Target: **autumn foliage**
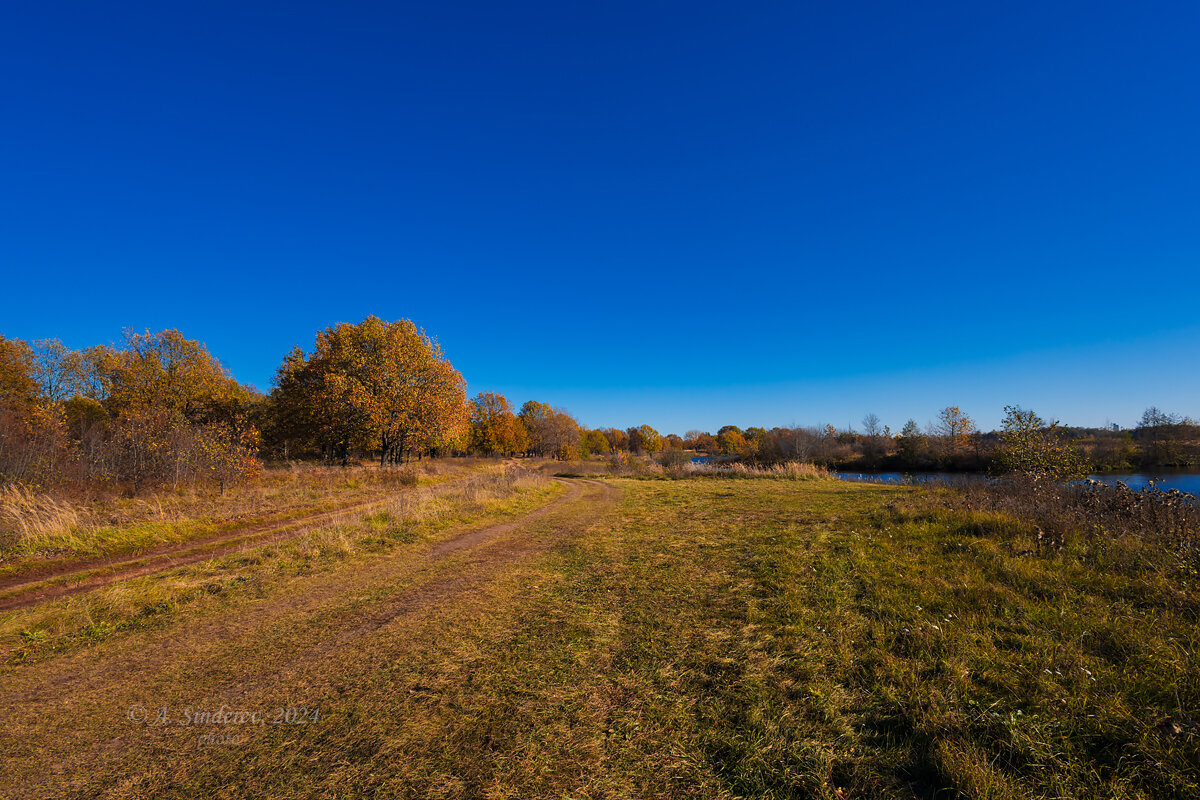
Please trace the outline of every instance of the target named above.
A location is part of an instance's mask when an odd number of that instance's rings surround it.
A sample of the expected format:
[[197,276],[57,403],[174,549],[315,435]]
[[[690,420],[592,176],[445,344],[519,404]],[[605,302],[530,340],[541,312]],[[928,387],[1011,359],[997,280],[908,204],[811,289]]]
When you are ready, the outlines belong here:
[[564,409],[530,399],[517,410],[502,394],[485,390],[467,401],[466,382],[433,339],[408,319],[390,323],[373,316],[355,324],[341,322],[318,332],[309,350],[296,347],[282,358],[269,396],[238,383],[205,346],[175,330],[125,334],[120,343],[71,351],[56,340],[31,343],[0,337],[0,481],[45,487],[56,485],[137,492],[161,487],[216,486],[254,476],[262,467],[259,457],[285,461],[304,459],[346,465],[353,459],[374,458],[383,466],[429,455],[534,456],[566,460],[618,450],[652,454],[664,441],[651,426],[609,431],[588,430]]
[[482,392],[470,402],[470,449],[483,455],[511,455],[526,449],[528,438],[524,426],[513,412],[508,400],[503,395],[492,392]]
[[436,342],[407,319],[390,324],[372,316],[357,325],[342,323],[318,332],[311,352],[294,349],[279,368],[271,398],[271,435],[281,446],[283,456],[313,454],[346,464],[352,452],[377,451],[381,464],[397,462],[410,455],[450,449],[461,443],[467,431],[464,378],[445,358]]
[[0,480],[36,485],[72,484],[138,490],[144,487],[233,481],[257,474],[259,434],[250,417],[258,398],[254,391],[238,384],[204,346],[173,330],[154,333],[127,332],[121,344],[71,351],[55,340],[30,343],[0,338],[0,385],[4,390],[0,406]]

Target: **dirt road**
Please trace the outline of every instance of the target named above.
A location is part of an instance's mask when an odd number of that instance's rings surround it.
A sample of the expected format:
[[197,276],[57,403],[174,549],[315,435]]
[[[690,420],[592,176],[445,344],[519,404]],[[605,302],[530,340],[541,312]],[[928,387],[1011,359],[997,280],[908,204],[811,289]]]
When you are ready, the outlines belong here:
[[[397,691],[388,681],[389,665],[428,657],[449,627],[505,624],[494,598],[495,592],[520,592],[511,582],[521,566],[583,531],[614,508],[618,493],[605,483],[571,480],[568,494],[515,522],[444,534],[415,553],[411,549],[314,576],[297,578],[269,596],[232,602],[221,614],[189,615],[166,627],[122,635],[30,665],[4,667],[0,675],[0,797],[190,797],[188,787],[207,783],[203,776],[231,769],[228,796],[254,796],[252,778],[235,774],[239,755],[280,736],[312,737],[337,729],[343,735],[355,725],[339,711],[367,693]],[[300,744],[281,767],[303,772],[308,766]]]

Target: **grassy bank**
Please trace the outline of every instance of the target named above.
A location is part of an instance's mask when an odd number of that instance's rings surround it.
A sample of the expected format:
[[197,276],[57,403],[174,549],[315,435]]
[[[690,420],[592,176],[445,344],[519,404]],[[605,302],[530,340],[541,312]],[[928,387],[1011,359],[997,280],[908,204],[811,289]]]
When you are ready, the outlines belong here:
[[[355,584],[353,564],[336,574],[354,590],[346,599],[254,627],[218,627],[198,612],[172,632],[136,630],[72,661],[11,668],[9,678],[31,682],[27,668],[78,672],[97,658],[114,662],[162,643],[193,642],[185,660],[156,666],[140,686],[114,685],[112,700],[76,699],[95,713],[46,723],[9,709],[29,733],[59,728],[39,741],[45,752],[74,752],[89,743],[105,755],[77,797],[191,796],[528,798],[533,797],[754,797],[1191,798],[1200,793],[1200,622],[1200,601],[1171,553],[1114,561],[1098,558],[1094,538],[1046,547],[1040,526],[1009,510],[965,506],[942,492],[817,480],[706,477],[676,480],[606,479],[623,498],[617,505],[582,505],[518,528],[511,541],[541,543],[520,557],[468,553],[426,584]],[[319,724],[250,730],[235,746],[198,747],[193,730],[130,728],[120,716],[132,697],[145,704],[195,702],[265,708],[299,700],[323,708]],[[238,621],[237,603],[212,605]]]
[[[621,481],[627,497],[621,519],[564,549],[527,580],[546,587],[522,609],[519,628],[463,646],[474,653],[463,682],[426,664],[406,679],[434,683],[436,693],[407,709],[425,719],[421,732],[402,730],[405,780],[418,796],[451,786],[446,796],[480,796],[791,797],[1194,797],[1200,789],[1196,599],[1154,575],[1117,577],[1088,570],[1064,555],[1037,557],[1023,527],[996,515],[929,510],[929,500],[902,489],[823,483],[706,480],[685,482]],[[380,708],[381,698],[363,698],[364,708]]]

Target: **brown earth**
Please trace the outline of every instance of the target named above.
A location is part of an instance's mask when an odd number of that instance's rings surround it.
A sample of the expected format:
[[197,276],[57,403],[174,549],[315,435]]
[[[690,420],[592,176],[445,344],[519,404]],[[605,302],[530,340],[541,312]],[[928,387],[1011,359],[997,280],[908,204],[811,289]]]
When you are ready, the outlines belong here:
[[[229,749],[206,749],[198,737],[210,730],[246,738],[241,747],[281,732],[280,726],[199,727],[185,724],[154,725],[139,718],[143,708],[151,721],[165,707],[176,722],[187,708],[245,710],[274,716],[277,709],[322,707],[322,714],[337,716],[340,698],[375,691],[380,667],[430,653],[446,625],[503,624],[487,595],[521,564],[588,528],[592,520],[610,513],[619,497],[616,489],[601,482],[570,480],[567,494],[517,521],[445,534],[429,545],[377,557],[315,576],[297,578],[266,597],[235,600],[219,614],[187,615],[168,627],[121,635],[29,665],[0,669],[0,797],[136,797],[187,796],[189,777],[212,767],[211,758],[229,758]],[[228,796],[253,796],[233,775]],[[297,751],[295,769],[304,769],[303,749]],[[408,691],[426,691],[418,683]]]

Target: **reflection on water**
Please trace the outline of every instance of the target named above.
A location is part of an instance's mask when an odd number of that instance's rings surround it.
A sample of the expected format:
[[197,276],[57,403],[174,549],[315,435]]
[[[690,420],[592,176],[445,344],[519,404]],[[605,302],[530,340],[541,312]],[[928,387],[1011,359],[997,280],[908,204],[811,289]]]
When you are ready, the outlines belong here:
[[[1188,472],[1165,472],[1159,473],[1103,474],[1090,476],[1103,483],[1111,485],[1122,482],[1134,490],[1139,490],[1152,484],[1157,488],[1163,490],[1177,489],[1200,497],[1200,473]],[[873,473],[834,472],[835,476],[843,480],[894,484],[901,483],[942,483],[951,484],[982,480],[988,480],[987,476],[976,474],[934,472],[899,473],[895,472]]]
[[[1150,485],[1152,480],[1156,488],[1166,491],[1176,489],[1200,497],[1200,472],[1164,472],[1152,473],[1100,474],[1090,477],[1111,486],[1121,481],[1134,490],[1140,490]],[[837,471],[832,474],[837,478],[848,481],[893,484],[913,484],[940,483],[952,485],[966,482],[988,480],[988,476],[976,473],[918,472],[907,473],[895,472],[869,473]],[[720,460],[710,456],[695,456],[691,460],[696,463],[707,463]]]

